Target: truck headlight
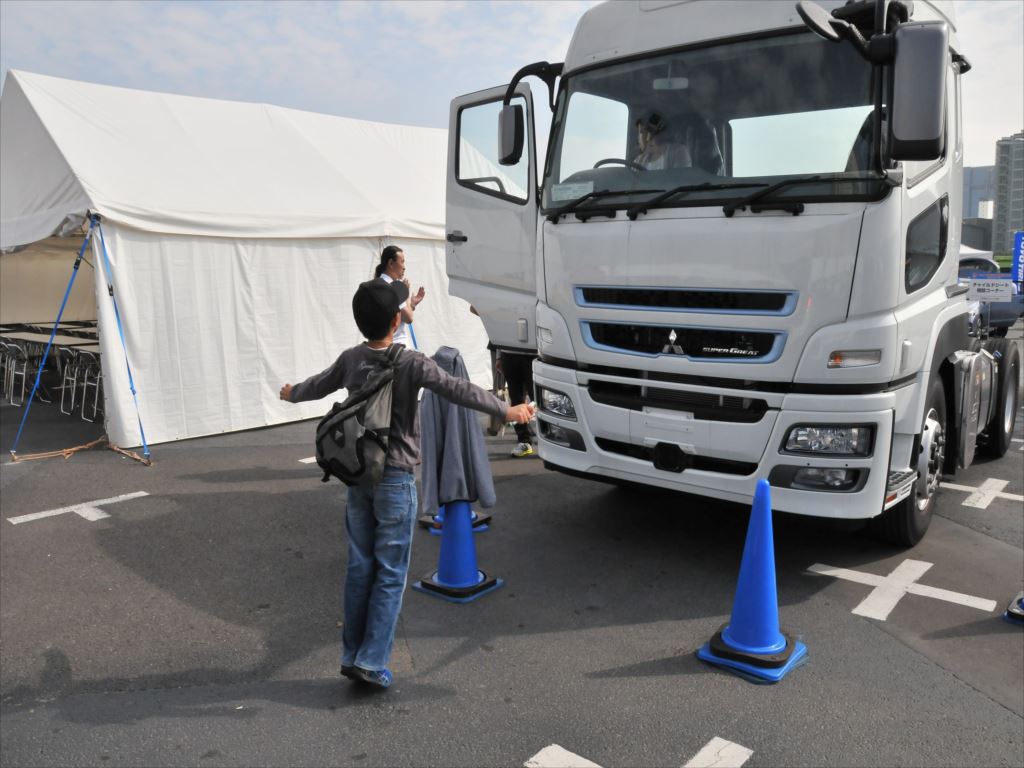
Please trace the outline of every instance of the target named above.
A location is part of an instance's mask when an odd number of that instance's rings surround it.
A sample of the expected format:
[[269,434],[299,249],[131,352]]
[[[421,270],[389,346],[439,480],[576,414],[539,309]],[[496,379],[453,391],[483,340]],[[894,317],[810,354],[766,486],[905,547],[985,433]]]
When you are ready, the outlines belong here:
[[799,453],[866,456],[871,453],[873,446],[874,427],[870,426],[826,425],[799,425],[790,429],[786,439],[784,448],[786,452]]
[[541,410],[566,419],[576,420],[576,416],[573,403],[569,396],[563,393],[543,387],[538,387],[538,399]]

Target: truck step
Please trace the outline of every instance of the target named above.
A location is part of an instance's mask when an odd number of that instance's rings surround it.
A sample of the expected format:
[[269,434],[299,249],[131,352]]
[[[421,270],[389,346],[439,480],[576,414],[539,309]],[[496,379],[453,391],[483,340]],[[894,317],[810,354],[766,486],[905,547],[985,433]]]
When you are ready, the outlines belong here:
[[901,501],[909,495],[918,477],[918,472],[915,470],[904,470],[902,471],[893,471],[888,474],[884,508],[882,509],[887,509]]

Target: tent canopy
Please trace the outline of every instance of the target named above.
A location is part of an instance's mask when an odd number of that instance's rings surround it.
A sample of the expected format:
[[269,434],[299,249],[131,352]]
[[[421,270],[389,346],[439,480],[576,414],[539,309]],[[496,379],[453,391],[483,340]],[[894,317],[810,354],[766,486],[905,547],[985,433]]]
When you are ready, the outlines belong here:
[[51,235],[67,213],[91,209],[107,218],[146,232],[224,237],[287,238],[392,237],[443,240],[446,130],[356,120],[254,103],[232,102],[112,87],[10,70],[0,104],[0,246],[6,248],[36,241]]
[[[385,243],[403,248],[412,286],[425,285],[428,297],[416,310],[417,347],[430,356],[441,344],[460,348],[474,382],[490,387],[491,373],[486,332],[463,300],[448,296],[444,232],[447,131],[353,120],[259,104],[229,102],[124,89],[10,71],[0,99],[0,247],[10,248],[46,239],[72,214],[100,213],[104,238],[92,238],[93,293],[99,326],[107,434],[121,446],[141,445],[143,423],[150,444],[321,416],[327,403],[281,403],[278,388],[325,369],[342,350],[363,340],[351,316],[351,298],[359,282],[370,278]],[[0,257],[6,274],[17,274],[33,316],[14,320],[54,319],[72,265],[45,274],[37,254],[26,252]],[[461,158],[483,176],[500,175],[470,146]],[[112,281],[126,341],[123,349],[107,285]],[[138,394],[139,418],[125,367],[129,360]]]

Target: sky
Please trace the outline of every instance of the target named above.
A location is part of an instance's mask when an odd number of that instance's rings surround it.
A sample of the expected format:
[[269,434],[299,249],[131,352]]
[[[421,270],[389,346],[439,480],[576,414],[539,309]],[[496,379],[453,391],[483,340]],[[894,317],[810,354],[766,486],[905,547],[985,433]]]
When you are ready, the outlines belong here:
[[[90,0],[0,0],[0,77],[10,68],[111,85],[222,99],[259,102],[348,117],[431,127],[447,127],[449,103],[454,96],[507,83],[518,68],[538,60],[563,61],[575,24],[594,0],[448,0],[309,2],[305,0],[241,2],[234,1]],[[965,166],[993,164],[996,140],[1024,129],[1024,2],[1020,0],[956,0],[960,42],[974,69],[964,78]]]

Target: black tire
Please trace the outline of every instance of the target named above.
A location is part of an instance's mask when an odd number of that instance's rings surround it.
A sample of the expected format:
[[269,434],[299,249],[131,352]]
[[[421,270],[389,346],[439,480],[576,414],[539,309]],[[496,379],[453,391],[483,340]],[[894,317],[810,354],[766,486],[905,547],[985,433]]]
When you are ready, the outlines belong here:
[[899,546],[910,547],[916,545],[923,537],[928,528],[936,502],[945,459],[945,443],[948,432],[945,388],[941,377],[935,374],[930,384],[922,421],[921,438],[914,465],[921,473],[909,496],[871,521],[872,533],[888,542]]
[[1017,410],[1021,363],[1019,350],[1014,342],[1005,338],[997,338],[989,341],[985,348],[997,358],[999,370],[995,390],[996,406],[992,417],[979,441],[979,448],[985,455],[997,458],[1004,456],[1011,445]]

